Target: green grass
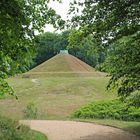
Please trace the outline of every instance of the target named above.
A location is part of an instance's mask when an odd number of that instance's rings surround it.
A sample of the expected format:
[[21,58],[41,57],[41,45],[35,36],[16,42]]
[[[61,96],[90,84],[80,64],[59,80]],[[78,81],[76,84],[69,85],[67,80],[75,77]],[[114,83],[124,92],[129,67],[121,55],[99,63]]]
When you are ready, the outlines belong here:
[[130,121],[122,121],[118,120],[106,119],[73,119],[77,121],[87,122],[100,124],[104,125],[111,126],[122,129],[129,132],[140,136],[140,122]]
[[46,136],[43,134],[39,132],[32,130],[27,126],[25,126],[18,123],[20,122],[12,119],[10,119],[4,116],[0,116],[0,139],[3,140],[48,140]]
[[70,67],[65,58],[65,56],[69,57],[66,55],[58,54],[60,55],[57,55],[46,61],[40,65],[36,67],[30,71],[29,70],[29,74],[31,72],[54,72],[63,71],[65,72],[70,71]]
[[37,131],[32,130],[33,134],[37,140],[48,140],[47,136],[46,136],[43,134]]
[[108,78],[101,77],[87,78],[80,78],[74,77],[70,78],[66,77],[44,78],[38,78],[38,83],[36,83],[32,82],[32,79],[24,78],[20,78],[14,77],[16,78],[12,78],[8,79],[9,84],[13,87],[19,99],[17,100],[13,97],[8,95],[5,99],[1,99],[0,106],[4,109],[0,110],[1,114],[9,116],[16,119],[24,119],[24,113],[23,113],[28,103],[31,102],[35,103],[38,108],[39,112],[38,118],[36,119],[68,119],[71,113],[76,109],[92,101],[105,100],[110,100],[116,97],[116,95],[111,92],[111,93],[107,92],[106,89],[106,85],[108,81]]
[[[63,120],[67,120],[71,119],[70,116],[74,111],[81,107],[90,103],[90,102],[104,100],[110,100],[114,99],[118,96],[117,95],[111,91],[106,91],[106,86],[108,82],[109,78],[105,77],[94,77],[90,78],[86,77],[54,77],[56,78],[51,77],[47,77],[37,78],[38,82],[39,83],[35,83],[31,81],[33,80],[29,78],[26,78],[14,77],[7,80],[9,84],[13,87],[19,99],[17,100],[13,97],[9,95],[7,95],[2,99],[0,99],[0,105],[1,107],[0,114],[16,119],[25,119],[24,116],[25,116],[24,111],[29,103],[31,102],[35,103],[37,107],[39,112],[38,113],[37,119],[48,119]],[[139,134],[138,132],[139,126],[139,122],[128,122],[112,120],[108,120],[102,119],[104,120],[86,119],[79,120],[82,121],[86,121],[95,122],[101,124],[109,125],[121,128],[125,130]]]

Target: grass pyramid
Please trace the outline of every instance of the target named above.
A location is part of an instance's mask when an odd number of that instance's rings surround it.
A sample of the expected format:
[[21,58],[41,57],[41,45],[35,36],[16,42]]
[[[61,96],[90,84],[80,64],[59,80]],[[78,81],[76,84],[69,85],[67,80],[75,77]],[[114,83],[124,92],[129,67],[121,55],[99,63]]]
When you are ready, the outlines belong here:
[[76,76],[102,76],[102,73],[95,71],[95,69],[79,59],[69,54],[59,54],[39,65],[23,75],[34,76],[58,76],[62,77],[69,76],[67,77]]

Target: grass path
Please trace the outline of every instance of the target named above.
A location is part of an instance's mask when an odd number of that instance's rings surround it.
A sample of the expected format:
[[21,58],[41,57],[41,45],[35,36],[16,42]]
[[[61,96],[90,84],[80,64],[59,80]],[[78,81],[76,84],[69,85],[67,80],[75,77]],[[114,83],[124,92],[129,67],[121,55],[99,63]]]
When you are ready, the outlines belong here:
[[30,126],[32,130],[33,129],[39,131],[47,135],[49,140],[104,140],[140,140],[140,137],[129,133],[124,131],[120,129],[115,128],[108,126],[99,125],[91,123],[78,122],[72,121],[50,121],[36,120],[32,120],[28,121],[24,120],[24,121],[19,122],[21,123]]

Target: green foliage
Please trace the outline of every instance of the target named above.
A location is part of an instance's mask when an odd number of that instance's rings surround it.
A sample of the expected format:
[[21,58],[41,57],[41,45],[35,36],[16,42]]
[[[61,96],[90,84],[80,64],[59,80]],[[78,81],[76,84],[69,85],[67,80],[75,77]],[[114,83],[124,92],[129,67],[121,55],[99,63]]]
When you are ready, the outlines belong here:
[[[125,97],[132,94],[135,90],[140,90],[140,63],[139,65],[140,59],[140,48],[139,50],[140,42],[140,36],[139,32],[140,24],[139,25],[140,18],[140,14],[138,14],[140,10],[140,1],[136,0],[132,1],[132,0],[121,1],[115,0],[111,1],[103,0],[85,0],[82,2],[79,0],[75,0],[75,2],[71,3],[70,13],[74,13],[70,25],[74,27],[79,27],[79,31],[81,32],[80,36],[80,40],[86,36],[93,34],[93,38],[98,42],[99,46],[104,46],[108,52],[108,57],[106,61],[108,68],[104,68],[104,65],[98,66],[97,68],[103,71],[108,70],[111,74],[112,77],[109,84],[109,87],[118,87],[118,94],[124,98]],[[71,42],[79,45],[79,42],[72,38]],[[83,8],[80,15],[78,12],[79,6]]]
[[29,102],[26,107],[25,111],[24,112],[25,118],[30,119],[37,119],[38,115],[38,110],[35,104],[36,103],[30,102]]
[[74,32],[78,33],[77,32],[76,30],[68,30],[66,31],[65,31],[60,34],[53,33],[47,32],[43,34],[39,35],[38,34],[38,38],[36,41],[37,55],[34,60],[34,64],[33,67],[43,62],[60,52],[60,50],[67,49],[69,50],[69,53],[79,58],[90,65],[95,67],[98,63],[102,63],[104,61],[105,53],[104,55],[104,50],[100,48],[101,49],[97,49],[96,44],[96,43],[91,36],[86,37],[83,41],[82,39],[82,44],[80,45],[79,46],[74,44],[74,42],[71,44],[68,43],[74,38],[78,40],[79,43],[81,41],[77,39],[81,36],[77,36],[80,34],[76,34],[77,38],[73,35]]
[[36,50],[37,54],[35,58],[34,59],[34,63],[33,67],[47,60],[55,55],[60,52],[60,50],[66,49],[67,45],[68,45],[68,41],[69,31],[65,31],[60,34],[47,32],[37,36],[36,43]]
[[[10,88],[8,84],[8,83],[1,78],[0,79],[0,96],[2,96],[6,93],[8,93],[8,94],[16,96],[11,86]],[[16,98],[17,98],[18,97],[16,97]]]
[[[95,38],[99,41],[110,41],[115,40],[122,37],[123,36],[131,35],[137,32],[140,26],[139,23],[140,15],[138,14],[140,9],[139,5],[140,1],[136,0],[132,1],[133,0],[121,1],[115,0],[111,1],[101,0],[85,0],[81,2],[80,0],[75,0],[75,2],[71,4],[70,11],[70,13],[74,13],[73,17],[70,24],[74,26],[75,27],[79,27],[80,31],[82,31],[85,35],[94,34]],[[77,13],[80,11],[76,10],[80,7],[82,7],[82,12],[81,14]]]
[[94,67],[99,64],[104,62],[105,56],[105,49],[101,46],[99,46],[99,45],[96,41],[91,34],[85,37],[82,37],[83,35],[81,31],[73,30],[70,33],[68,42],[69,42],[68,46],[69,52],[82,60],[90,65]]
[[48,140],[47,136],[46,136],[39,132],[33,131],[33,133],[37,140]]
[[31,61],[34,50],[34,37],[35,31],[40,31],[43,26],[47,23],[51,23],[55,25],[60,18],[55,12],[54,10],[48,7],[48,3],[47,3],[43,0],[38,1],[36,0],[24,0],[16,1],[18,0],[9,1],[9,0],[5,2],[6,1],[2,0],[0,3],[1,8],[0,15],[0,24],[1,22],[0,29],[0,35],[1,39],[0,46],[0,61],[1,67],[0,71],[1,71],[9,75],[12,75],[18,72],[18,70],[22,70],[25,68],[26,70],[26,66],[29,66]]
[[69,40],[68,48],[73,48],[77,46],[81,46],[81,42],[84,40],[82,40],[83,38],[83,32],[79,31],[75,30],[77,29],[73,29],[71,30],[68,40],[69,38],[68,42]]
[[126,97],[135,91],[140,89],[140,48],[140,38],[139,40],[140,34],[135,34],[135,35],[124,37],[121,39],[112,44],[108,53],[108,55],[104,65],[106,69],[112,76],[112,77],[109,83],[108,88],[113,87],[111,86],[115,87],[116,86],[118,90],[118,94],[121,96]]
[[[53,9],[48,7],[49,0],[48,1],[40,0],[10,0],[4,1],[6,0],[1,0],[0,3],[0,56],[0,79],[4,79],[6,75],[11,76],[20,72],[27,70],[30,65],[32,61],[32,59],[35,53],[33,52],[35,51],[34,44],[35,32],[41,32],[46,23],[48,23],[52,24],[56,27],[60,26],[62,27],[64,22],[62,21],[60,16],[56,14],[54,10]],[[7,83],[3,85],[7,85],[2,88],[6,88],[7,89],[2,89],[2,91],[7,91],[8,87],[10,91],[11,91]],[[1,80],[1,89],[4,82],[5,81]]]
[[[46,139],[41,139],[41,137],[42,136],[38,137],[40,136],[37,136],[42,134],[37,134],[37,132],[34,132],[30,130],[27,126],[19,125],[18,122],[15,121],[7,118],[5,117],[0,116],[0,139],[2,140],[47,140],[47,137]],[[42,137],[43,138],[43,135]]]
[[127,101],[129,105],[132,105],[136,107],[140,107],[140,90],[139,92],[138,90],[133,92],[132,91],[131,96],[127,97]]
[[119,100],[113,100],[111,101],[102,101],[94,102],[74,112],[73,117],[80,118],[90,118],[107,119],[115,119],[131,121],[130,120],[136,121],[140,121],[140,107],[138,108],[137,108],[134,106],[128,106],[128,104],[126,103],[124,103]]
[[36,41],[36,53],[37,53],[35,58],[34,59],[34,63],[32,67],[33,67],[40,64],[41,63],[55,55],[56,53],[54,50],[55,45],[57,41],[57,34],[48,32],[47,32],[45,33],[44,33],[40,35],[37,36]]

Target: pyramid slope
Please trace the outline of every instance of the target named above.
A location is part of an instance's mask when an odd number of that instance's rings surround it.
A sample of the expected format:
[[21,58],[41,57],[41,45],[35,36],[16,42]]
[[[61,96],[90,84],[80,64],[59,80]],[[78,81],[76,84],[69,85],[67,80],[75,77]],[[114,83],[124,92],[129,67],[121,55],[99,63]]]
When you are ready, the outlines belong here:
[[84,62],[77,58],[71,55],[67,54],[58,54],[45,62],[34,68],[25,74],[27,75],[27,74],[31,76],[31,75],[48,76],[90,76],[101,75],[101,73],[94,71],[96,70]]
[[41,64],[30,71],[31,72],[70,72],[74,71],[72,72],[78,71],[76,72],[80,71],[87,72],[92,72],[94,69],[90,66],[77,58],[71,55],[67,54],[58,54],[47,61]]

